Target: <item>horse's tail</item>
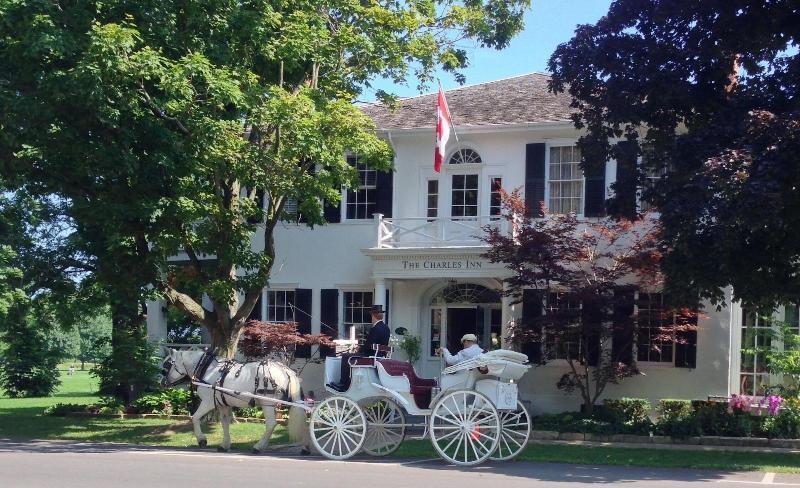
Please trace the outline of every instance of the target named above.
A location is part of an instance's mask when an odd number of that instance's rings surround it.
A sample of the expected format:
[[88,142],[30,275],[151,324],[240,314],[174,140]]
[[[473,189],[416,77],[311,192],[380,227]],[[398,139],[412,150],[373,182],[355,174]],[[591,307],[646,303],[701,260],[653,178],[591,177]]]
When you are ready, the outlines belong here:
[[[308,430],[306,422],[306,413],[304,409],[293,405],[289,410],[289,416],[287,426],[290,441],[296,443],[300,443],[305,446],[307,443],[307,436]],[[289,396],[292,402],[300,403],[304,402],[299,377],[292,371],[289,375]]]

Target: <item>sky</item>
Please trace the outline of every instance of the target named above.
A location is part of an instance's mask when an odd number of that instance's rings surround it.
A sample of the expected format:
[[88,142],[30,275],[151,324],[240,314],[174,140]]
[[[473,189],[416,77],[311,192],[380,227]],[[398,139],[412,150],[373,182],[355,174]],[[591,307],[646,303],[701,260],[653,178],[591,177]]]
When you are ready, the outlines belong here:
[[[557,46],[571,38],[577,25],[597,22],[607,11],[612,0],[532,0],[532,7],[525,15],[525,30],[514,38],[506,49],[499,51],[473,46],[467,50],[471,65],[464,71],[467,85],[505,78],[528,73],[546,71],[548,59]],[[376,89],[382,89],[402,97],[414,96],[420,94],[416,89],[416,81],[412,79],[405,85],[397,85],[385,80],[376,81],[372,90],[368,91],[361,97],[363,101],[375,101],[374,93]],[[459,86],[452,76],[446,73],[440,73],[439,77],[445,91]],[[426,92],[434,91],[435,87],[430,87]]]

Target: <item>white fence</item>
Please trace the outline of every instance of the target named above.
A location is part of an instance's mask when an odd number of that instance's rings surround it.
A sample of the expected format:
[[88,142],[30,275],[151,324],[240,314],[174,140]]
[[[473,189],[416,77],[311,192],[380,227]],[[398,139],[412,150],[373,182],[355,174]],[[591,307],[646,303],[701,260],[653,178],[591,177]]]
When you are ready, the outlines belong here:
[[496,228],[506,233],[507,227],[507,221],[496,216],[461,217],[451,218],[385,218],[380,214],[375,214],[377,229],[377,248],[426,247],[474,246],[483,244],[480,239],[484,234],[486,227]]

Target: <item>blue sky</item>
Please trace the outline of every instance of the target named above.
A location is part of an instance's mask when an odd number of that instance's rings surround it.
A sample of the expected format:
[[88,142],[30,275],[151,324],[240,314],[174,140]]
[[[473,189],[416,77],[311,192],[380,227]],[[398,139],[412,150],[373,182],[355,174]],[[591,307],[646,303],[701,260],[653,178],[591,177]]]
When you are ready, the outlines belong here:
[[[577,24],[594,23],[607,12],[611,0],[532,0],[532,8],[525,14],[525,30],[511,41],[510,46],[501,51],[473,46],[467,47],[470,65],[464,72],[467,85],[504,78],[536,71],[541,72],[546,71],[547,61],[557,45],[570,39]],[[388,81],[382,80],[375,83],[375,89],[382,89],[403,97],[418,95],[415,80],[410,80],[406,85],[396,85]],[[443,87],[447,90],[458,86],[450,74],[442,73],[440,77]],[[361,96],[362,101],[374,101],[374,89]],[[433,86],[427,92],[434,91]]]

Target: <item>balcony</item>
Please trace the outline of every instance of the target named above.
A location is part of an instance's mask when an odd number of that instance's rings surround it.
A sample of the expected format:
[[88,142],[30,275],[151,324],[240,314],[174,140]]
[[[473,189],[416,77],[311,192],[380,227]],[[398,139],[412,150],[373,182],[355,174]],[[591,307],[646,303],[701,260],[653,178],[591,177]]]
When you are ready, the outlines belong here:
[[377,230],[377,249],[415,248],[466,247],[483,246],[480,237],[485,233],[484,228],[488,226],[499,229],[504,233],[507,228],[507,220],[494,216],[467,217],[449,218],[385,218],[380,214],[374,214]]

